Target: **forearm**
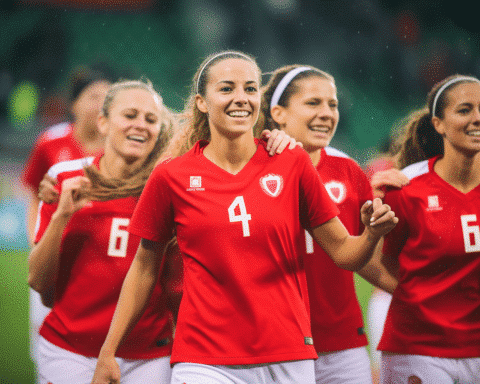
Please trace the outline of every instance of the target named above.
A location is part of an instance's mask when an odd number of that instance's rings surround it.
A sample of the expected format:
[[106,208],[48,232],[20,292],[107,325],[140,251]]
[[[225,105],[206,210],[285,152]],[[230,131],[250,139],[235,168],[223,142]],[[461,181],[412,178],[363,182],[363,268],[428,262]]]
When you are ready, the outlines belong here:
[[118,348],[142,315],[156,283],[161,259],[157,252],[151,249],[147,250],[140,245],[136,255],[125,278],[117,305],[109,331],[100,353],[101,356],[106,357],[114,356]]
[[26,216],[27,226],[27,235],[29,243],[33,246],[34,244],[35,229],[39,203],[39,199],[38,199],[32,190],[30,193],[30,200],[27,212],[27,218]]
[[29,267],[28,284],[35,290],[41,294],[52,288],[55,284],[58,276],[58,272],[60,261],[60,250],[63,232],[68,222],[69,217],[62,215],[56,213],[53,216],[44,234],[41,239],[32,249],[29,256]]
[[354,271],[359,270],[366,265],[372,256],[380,238],[371,234],[367,229],[359,236],[351,236],[338,218],[334,218],[320,226],[313,229],[312,232],[314,238],[330,257],[336,265],[343,269]]
[[372,258],[367,264],[367,265],[357,272],[361,276],[367,281],[373,285],[389,293],[393,293],[398,283],[397,278],[386,269],[381,262],[382,248],[383,241],[380,241],[375,249],[374,254]]
[[340,245],[335,252],[336,256],[334,262],[341,268],[353,271],[359,271],[369,262],[373,255],[379,239],[366,232],[359,236],[348,236]]

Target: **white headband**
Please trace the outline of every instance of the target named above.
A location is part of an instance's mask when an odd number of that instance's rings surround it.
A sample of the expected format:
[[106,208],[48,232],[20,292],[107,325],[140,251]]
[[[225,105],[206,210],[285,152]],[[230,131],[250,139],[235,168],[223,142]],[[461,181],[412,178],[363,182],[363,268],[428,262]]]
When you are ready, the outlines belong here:
[[277,105],[284,91],[289,84],[293,79],[296,76],[300,73],[309,70],[313,69],[309,67],[298,67],[294,69],[293,69],[286,74],[279,83],[276,88],[273,94],[270,104],[270,109],[271,109],[276,105]]
[[230,54],[243,57],[247,59],[252,62],[253,62],[251,58],[248,56],[244,54],[238,52],[230,51],[225,51],[227,52],[222,52],[217,54],[212,57],[204,64],[199,73],[199,75],[197,79],[196,90],[197,95],[199,92],[199,82],[203,72],[209,63],[210,63],[215,59],[223,55],[227,55]]
[[474,77],[466,76],[460,76],[462,77],[457,77],[446,82],[437,92],[434,99],[432,106],[432,117],[436,116],[436,106],[439,98],[443,91],[448,87],[453,84],[457,82],[464,81],[472,81],[479,82],[480,84],[480,80]]

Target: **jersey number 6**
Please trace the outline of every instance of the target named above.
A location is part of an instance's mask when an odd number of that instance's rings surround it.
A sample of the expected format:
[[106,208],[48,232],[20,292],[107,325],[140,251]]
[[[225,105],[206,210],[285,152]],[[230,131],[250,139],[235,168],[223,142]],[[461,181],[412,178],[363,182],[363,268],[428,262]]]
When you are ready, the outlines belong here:
[[480,229],[478,225],[469,225],[470,222],[476,222],[478,217],[474,214],[470,215],[464,215],[460,216],[463,234],[466,254],[467,253],[480,251]]
[[[108,250],[107,252],[108,256],[117,257],[126,257],[127,252],[127,248],[129,233],[126,228],[129,223],[129,218],[113,218],[112,223],[109,240]],[[124,227],[125,229],[121,229],[120,227]]]

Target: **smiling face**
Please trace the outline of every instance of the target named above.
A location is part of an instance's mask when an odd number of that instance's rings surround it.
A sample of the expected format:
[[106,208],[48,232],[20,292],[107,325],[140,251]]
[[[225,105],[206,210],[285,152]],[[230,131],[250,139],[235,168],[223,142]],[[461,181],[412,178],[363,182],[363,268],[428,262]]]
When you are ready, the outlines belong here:
[[200,111],[208,114],[209,125],[212,138],[217,134],[232,138],[252,130],[254,125],[258,118],[261,96],[259,90],[259,71],[256,65],[251,61],[239,58],[228,58],[212,65],[208,72],[208,79],[204,96],[196,94],[196,104]]
[[439,134],[443,136],[444,140],[445,152],[450,148],[465,153],[474,155],[480,151],[480,83],[476,82],[468,82],[459,84],[447,91],[447,100],[446,105],[443,111],[443,117],[433,117],[432,123]]
[[99,119],[99,126],[101,131],[106,137],[106,144],[105,153],[114,153],[124,159],[126,163],[132,163],[141,160],[143,161],[152,152],[160,131],[161,121],[161,100],[155,95],[145,89],[135,88],[130,88],[119,91],[112,102],[108,112],[108,116],[101,116]]
[[335,84],[329,79],[314,75],[294,81],[297,91],[290,96],[285,107],[278,105],[273,107],[271,113],[272,117],[287,134],[303,144],[304,149],[309,153],[325,147],[329,144],[335,133],[339,118],[337,93]]

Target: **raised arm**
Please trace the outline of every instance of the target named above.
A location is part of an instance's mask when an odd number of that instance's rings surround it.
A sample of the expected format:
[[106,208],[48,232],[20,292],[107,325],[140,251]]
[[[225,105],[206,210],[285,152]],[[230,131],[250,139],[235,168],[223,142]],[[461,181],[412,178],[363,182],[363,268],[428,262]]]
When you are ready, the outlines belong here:
[[362,221],[366,227],[360,236],[351,236],[346,229],[340,220],[336,217],[317,227],[312,230],[313,237],[339,267],[345,269],[353,271],[357,271],[364,267],[370,260],[378,243],[383,235],[392,230],[398,221],[398,219],[388,205],[382,203],[381,199],[377,198],[372,202],[367,202],[362,206],[361,211]]
[[57,281],[60,258],[60,250],[63,232],[72,216],[77,211],[85,205],[89,200],[81,191],[88,187],[90,182],[87,178],[78,176],[70,179],[63,180],[61,196],[56,210],[51,217],[47,227],[41,239],[32,249],[29,256],[29,268],[28,283],[33,289],[43,295],[51,291]]
[[156,283],[159,273],[163,252],[166,244],[164,244],[142,239],[134,259],[130,267],[123,284],[118,302],[108,334],[100,352],[94,376],[92,380],[92,384],[111,384],[120,383],[120,369],[114,357],[116,352],[123,341],[142,315]]

